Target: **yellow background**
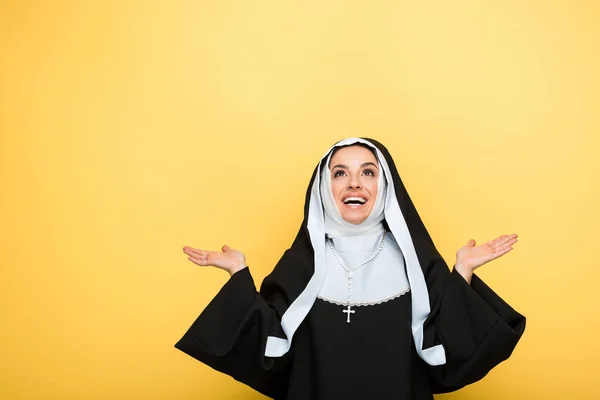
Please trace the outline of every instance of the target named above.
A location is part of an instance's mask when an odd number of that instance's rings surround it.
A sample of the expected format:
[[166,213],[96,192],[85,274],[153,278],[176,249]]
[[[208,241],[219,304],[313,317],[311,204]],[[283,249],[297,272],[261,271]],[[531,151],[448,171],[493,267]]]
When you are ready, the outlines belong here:
[[180,352],[172,347],[227,279],[225,272],[193,266],[180,251],[184,244],[217,250],[224,242],[244,251],[258,284],[295,237],[301,219],[305,189],[317,160],[331,143],[348,136],[375,137],[389,148],[414,201],[445,259],[452,264],[455,251],[473,237],[480,243],[504,233],[518,232],[521,240],[513,252],[481,269],[479,274],[514,307],[528,317],[528,327],[513,356],[478,383],[442,399],[597,399],[600,341],[598,245],[600,190],[599,132],[600,82],[600,7],[597,1],[274,1],[0,1],[0,399],[264,399],[259,395]]

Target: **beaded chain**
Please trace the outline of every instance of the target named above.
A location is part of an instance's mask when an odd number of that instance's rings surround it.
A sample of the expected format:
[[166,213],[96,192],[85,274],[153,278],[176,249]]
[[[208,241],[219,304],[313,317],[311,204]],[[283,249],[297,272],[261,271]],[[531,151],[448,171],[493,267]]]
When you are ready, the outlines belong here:
[[361,267],[369,263],[375,259],[381,251],[384,245],[386,237],[387,232],[385,230],[383,234],[382,240],[376,252],[368,259],[351,270],[347,268],[345,264],[339,255],[338,255],[333,246],[333,242],[331,238],[329,238],[329,245],[334,255],[340,264],[347,273],[348,275],[348,284],[347,297],[346,308],[342,311],[347,314],[347,323],[350,323],[350,315],[355,313],[355,310],[351,309],[350,299],[352,290],[352,280],[355,272]]

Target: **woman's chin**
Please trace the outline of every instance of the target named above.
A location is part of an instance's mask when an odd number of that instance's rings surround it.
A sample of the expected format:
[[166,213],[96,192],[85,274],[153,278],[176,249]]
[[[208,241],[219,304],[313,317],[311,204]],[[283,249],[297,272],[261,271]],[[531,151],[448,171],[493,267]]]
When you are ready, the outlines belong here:
[[349,223],[353,224],[358,225],[365,221],[371,213],[372,209],[371,205],[367,203],[362,205],[338,203],[338,209],[343,220]]
[[358,225],[365,221],[368,217],[368,215],[351,215],[345,214],[347,215],[342,214],[342,218],[347,222],[353,224]]

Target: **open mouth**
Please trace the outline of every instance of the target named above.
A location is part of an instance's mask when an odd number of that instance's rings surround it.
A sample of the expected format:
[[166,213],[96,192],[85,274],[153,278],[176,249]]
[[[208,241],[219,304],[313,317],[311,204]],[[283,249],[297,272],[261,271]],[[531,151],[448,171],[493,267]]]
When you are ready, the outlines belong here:
[[344,199],[343,198],[343,203],[346,205],[353,207],[359,207],[365,204],[368,200],[363,197],[355,196],[351,196],[353,197],[348,197]]

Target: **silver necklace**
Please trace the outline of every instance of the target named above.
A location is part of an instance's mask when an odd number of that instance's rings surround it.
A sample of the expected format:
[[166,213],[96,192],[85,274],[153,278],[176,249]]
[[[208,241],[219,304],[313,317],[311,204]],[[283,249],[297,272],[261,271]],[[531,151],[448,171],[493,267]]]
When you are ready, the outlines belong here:
[[352,280],[355,272],[361,267],[369,263],[375,259],[381,251],[384,245],[386,237],[387,232],[385,230],[383,234],[382,240],[376,252],[368,259],[351,270],[347,268],[345,264],[339,255],[338,255],[333,246],[333,241],[330,237],[328,241],[331,249],[334,255],[340,264],[347,273],[348,277],[348,285],[346,307],[342,311],[347,314],[347,323],[351,323],[350,317],[352,313],[353,315],[356,311],[351,308],[350,300],[352,289]]

